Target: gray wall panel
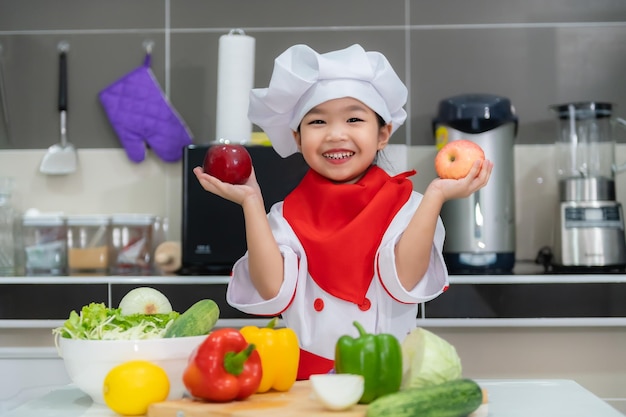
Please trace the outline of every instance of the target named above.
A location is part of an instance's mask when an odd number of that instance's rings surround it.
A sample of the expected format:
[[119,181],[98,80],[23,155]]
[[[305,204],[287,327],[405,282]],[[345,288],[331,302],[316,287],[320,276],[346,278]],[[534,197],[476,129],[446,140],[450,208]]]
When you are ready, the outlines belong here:
[[93,34],[51,34],[46,36],[34,35],[20,35],[0,36],[5,59],[5,77],[12,137],[16,149],[34,149],[47,147],[59,141],[58,84],[58,42],[67,41],[70,47],[67,57],[68,75],[68,137],[70,142],[81,148],[105,148],[120,147],[119,142],[112,129],[98,100],[98,92],[128,72],[142,64],[145,54],[143,46],[144,38],[154,39],[155,44],[152,55],[152,70],[162,86],[165,80],[164,34],[118,34],[105,36]]
[[84,30],[139,29],[162,28],[165,23],[165,2],[161,0],[108,0],[104,1],[96,0],[0,0],[0,31],[34,31],[57,30]]
[[[177,108],[184,116],[198,143],[207,143],[214,140],[215,126],[217,80],[217,59],[219,38],[223,33],[185,33],[172,35],[172,67],[171,71],[172,85],[172,101],[177,104]],[[333,49],[346,47],[355,43],[361,43],[365,49],[386,50],[387,57],[402,79],[406,79],[404,46],[404,35],[402,31],[382,31],[378,32],[362,31],[288,32],[284,33],[250,31],[249,35],[256,39],[255,87],[267,87],[270,78],[275,57],[293,44],[306,43],[319,52],[325,52]],[[394,143],[405,143],[406,133],[403,126],[393,136]],[[396,48],[385,48],[390,44],[396,44]]]
[[405,25],[405,0],[323,0],[309,1],[275,0],[266,1],[252,0],[172,0],[172,28],[199,28],[258,27],[271,29],[297,27],[307,28],[341,26],[370,26]]
[[[430,122],[441,99],[454,94],[481,91],[505,95],[512,100],[520,115],[519,143],[552,143],[553,125],[547,106],[556,102],[575,100],[605,100],[618,104],[618,113],[626,111],[626,83],[622,82],[626,67],[626,2],[611,0],[600,0],[593,2],[565,0],[544,1],[450,0],[431,1],[399,0],[324,0],[316,2],[296,2],[289,0],[137,0],[133,1],[57,0],[0,0],[0,36],[14,143],[8,143],[0,128],[0,148],[40,149],[48,147],[58,139],[56,43],[63,38],[71,42],[69,61],[70,106],[69,123],[70,140],[82,148],[121,148],[97,100],[97,92],[141,63],[143,56],[142,41],[154,39],[153,68],[158,81],[169,94],[172,103],[187,122],[198,143],[210,142],[214,137],[218,38],[232,28],[241,27],[257,39],[255,87],[267,86],[274,58],[291,44],[306,43],[322,52],[356,43],[384,53],[410,88],[409,120],[393,137],[391,142],[425,146],[433,143]],[[626,134],[617,132],[618,142],[626,141]]]
[[440,0],[434,1],[410,0],[411,25],[474,24],[517,24],[538,23],[542,24],[558,22],[563,23],[596,22],[623,22],[626,18],[626,2],[619,0],[525,0],[521,1],[513,0]]

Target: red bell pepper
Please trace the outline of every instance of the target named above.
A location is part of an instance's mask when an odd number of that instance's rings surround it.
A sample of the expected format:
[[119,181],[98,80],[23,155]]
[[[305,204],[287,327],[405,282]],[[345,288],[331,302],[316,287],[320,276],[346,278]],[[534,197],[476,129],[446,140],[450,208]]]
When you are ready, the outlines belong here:
[[199,399],[215,402],[226,402],[236,400],[243,400],[256,392],[261,382],[262,376],[261,358],[253,344],[248,344],[245,338],[238,330],[230,328],[224,328],[212,332],[207,337],[190,356],[188,364],[183,375],[183,383],[192,396]]

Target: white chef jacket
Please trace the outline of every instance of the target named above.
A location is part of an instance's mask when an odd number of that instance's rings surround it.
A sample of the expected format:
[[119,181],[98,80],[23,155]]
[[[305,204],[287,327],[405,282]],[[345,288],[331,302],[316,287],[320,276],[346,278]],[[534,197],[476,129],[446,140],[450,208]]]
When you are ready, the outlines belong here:
[[448,275],[442,254],[445,233],[442,221],[438,218],[428,269],[422,280],[410,291],[405,290],[400,283],[395,267],[395,246],[419,205],[423,195],[413,191],[409,199],[394,217],[383,237],[376,254],[374,276],[366,295],[367,300],[362,306],[338,298],[320,288],[308,273],[306,254],[296,235],[282,214],[283,202],[274,203],[267,217],[284,260],[284,279],[278,294],[272,299],[264,300],[255,289],[250,279],[247,253],[234,264],[232,278],[228,285],[226,298],[229,305],[248,314],[270,316],[281,314],[285,325],[295,331],[302,349],[333,361],[336,341],[343,335],[359,336],[353,322],[358,321],[368,333],[391,333],[401,342],[407,333],[416,327],[418,304],[435,298],[448,288]]

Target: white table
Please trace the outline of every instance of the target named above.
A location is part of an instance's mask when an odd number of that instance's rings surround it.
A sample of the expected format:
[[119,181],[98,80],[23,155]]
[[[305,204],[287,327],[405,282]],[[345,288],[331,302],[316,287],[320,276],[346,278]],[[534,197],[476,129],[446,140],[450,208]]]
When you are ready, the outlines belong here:
[[596,396],[572,380],[477,380],[480,386],[487,390],[489,398],[489,417],[624,417],[624,415]]
[[[572,380],[543,380],[476,380],[480,385],[488,391],[489,398],[488,417],[623,417],[625,416]],[[88,397],[75,387],[69,385],[55,390],[40,398],[26,403],[7,413],[3,417],[120,417],[115,413],[109,410],[106,406],[95,404]]]

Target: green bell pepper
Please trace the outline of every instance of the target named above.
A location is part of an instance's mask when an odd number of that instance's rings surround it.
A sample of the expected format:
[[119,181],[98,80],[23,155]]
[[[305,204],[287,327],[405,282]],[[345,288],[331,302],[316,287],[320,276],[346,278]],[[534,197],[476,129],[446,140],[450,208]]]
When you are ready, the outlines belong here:
[[364,392],[358,403],[367,404],[382,395],[399,391],[402,380],[402,353],[401,346],[397,338],[390,334],[367,334],[361,324],[355,321],[354,325],[359,330],[359,338],[354,338],[347,335],[341,336],[336,343],[335,354],[335,371],[338,373],[363,375],[364,379]]

